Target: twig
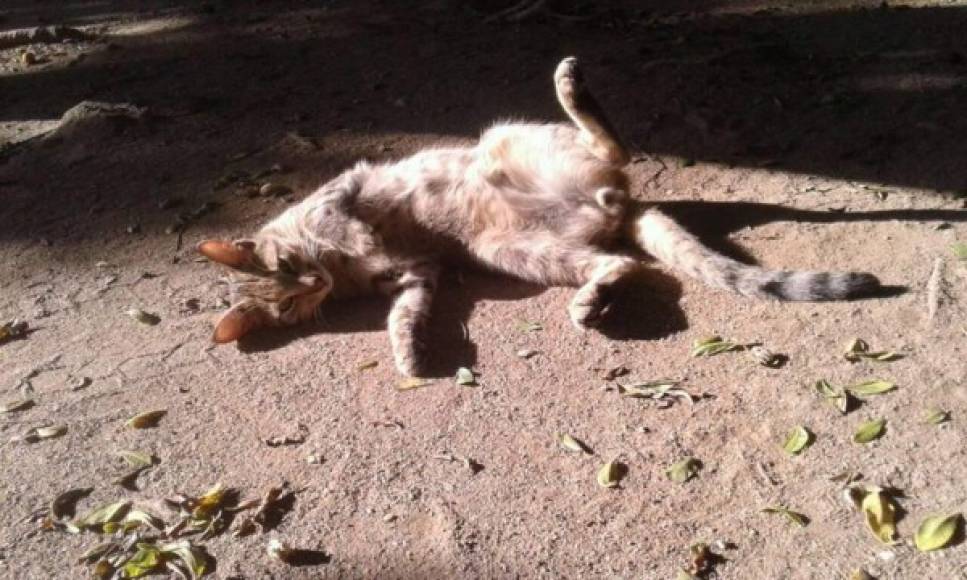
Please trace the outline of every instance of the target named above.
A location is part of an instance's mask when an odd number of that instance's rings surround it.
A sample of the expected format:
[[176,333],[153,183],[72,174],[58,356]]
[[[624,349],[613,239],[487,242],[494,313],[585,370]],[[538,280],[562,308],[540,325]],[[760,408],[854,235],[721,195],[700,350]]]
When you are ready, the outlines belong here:
[[943,281],[944,260],[940,257],[936,257],[932,270],[926,286],[927,298],[927,302],[928,322],[933,322],[940,305]]

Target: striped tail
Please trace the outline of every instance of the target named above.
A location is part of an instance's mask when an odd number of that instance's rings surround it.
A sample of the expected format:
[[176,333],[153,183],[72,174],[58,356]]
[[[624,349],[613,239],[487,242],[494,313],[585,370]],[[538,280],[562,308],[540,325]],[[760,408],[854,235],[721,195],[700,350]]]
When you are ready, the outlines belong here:
[[773,271],[740,263],[708,248],[673,220],[655,209],[647,209],[631,223],[633,239],[642,248],[661,262],[711,286],[730,290],[742,295],[758,298],[791,301],[819,301],[848,299],[871,295],[881,287],[877,278],[871,274],[856,272],[837,273],[800,271]]

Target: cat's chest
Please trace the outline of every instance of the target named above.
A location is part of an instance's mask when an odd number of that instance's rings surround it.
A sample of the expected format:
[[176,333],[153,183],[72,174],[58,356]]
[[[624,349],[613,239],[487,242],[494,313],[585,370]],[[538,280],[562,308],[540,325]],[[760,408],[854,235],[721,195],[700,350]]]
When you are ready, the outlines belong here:
[[341,298],[378,293],[383,290],[383,286],[399,277],[402,271],[398,262],[381,253],[376,253],[360,257],[342,255],[328,261],[327,268],[333,277],[334,285],[332,293],[335,298]]

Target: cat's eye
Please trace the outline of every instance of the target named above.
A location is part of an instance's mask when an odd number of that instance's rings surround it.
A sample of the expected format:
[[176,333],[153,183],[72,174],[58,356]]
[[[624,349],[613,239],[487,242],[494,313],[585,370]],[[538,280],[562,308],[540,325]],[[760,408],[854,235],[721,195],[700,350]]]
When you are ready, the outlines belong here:
[[294,305],[294,300],[291,296],[280,301],[278,305],[280,312],[285,312],[291,309]]

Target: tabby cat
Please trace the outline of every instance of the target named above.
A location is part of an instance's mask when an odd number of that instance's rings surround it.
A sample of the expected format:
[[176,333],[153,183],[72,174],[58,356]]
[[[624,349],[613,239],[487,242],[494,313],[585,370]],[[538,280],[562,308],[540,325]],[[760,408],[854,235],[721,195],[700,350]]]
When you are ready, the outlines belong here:
[[475,146],[424,150],[408,158],[387,164],[359,163],[271,221],[250,239],[200,242],[198,249],[204,256],[233,270],[233,305],[216,324],[213,341],[228,343],[259,327],[294,324],[314,318],[322,301],[367,293],[383,293],[394,297],[387,324],[397,368],[404,375],[418,375],[423,361],[421,336],[428,320],[442,257],[460,256],[497,271],[540,284],[578,287],[568,309],[571,321],[581,330],[596,325],[608,305],[609,289],[640,267],[640,260],[620,250],[623,243],[635,245],[666,264],[713,286],[758,298],[803,301],[846,299],[872,293],[880,284],[872,274],[774,271],[743,264],[710,250],[671,219],[654,208],[632,211],[628,199],[629,179],[622,169],[629,161],[628,152],[585,83],[576,59],[566,58],[553,74],[558,101],[574,124],[501,123],[484,132]]

